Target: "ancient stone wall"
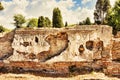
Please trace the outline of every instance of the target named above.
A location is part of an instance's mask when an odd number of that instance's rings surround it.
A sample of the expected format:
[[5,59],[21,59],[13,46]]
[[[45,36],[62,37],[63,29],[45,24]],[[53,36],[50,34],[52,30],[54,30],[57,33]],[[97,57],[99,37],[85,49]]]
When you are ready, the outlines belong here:
[[[2,60],[6,59],[12,55],[13,53],[12,43],[13,41],[14,35],[14,31],[11,32],[6,34],[5,33],[3,37],[1,34],[0,41],[0,60]],[[3,34],[3,33],[2,32],[2,34]]]
[[[40,72],[42,75],[47,73],[48,75],[57,76],[64,76],[71,73],[82,74],[90,73],[94,71],[99,71],[105,73],[106,75],[120,77],[120,50],[119,52],[120,46],[120,39],[119,34],[117,37],[113,37],[112,32],[112,27],[107,26],[103,25],[93,25],[89,26],[85,25],[83,26],[77,26],[73,28],[51,28],[41,29],[43,28],[37,29],[15,29],[15,30],[4,35],[5,36],[1,35],[0,40],[0,60],[2,60],[0,63],[0,72],[7,73],[19,73],[30,72],[37,73],[39,76]],[[49,62],[54,62],[52,63]]]
[[14,48],[13,54],[14,55],[10,57],[9,60],[18,61],[32,61],[30,60],[37,61],[53,62],[66,61],[80,61],[87,60],[87,61],[95,59],[99,59],[102,57],[101,54],[104,54],[103,51],[107,46],[109,46],[112,39],[112,28],[108,26],[104,25],[101,26],[95,25],[88,26],[86,25],[84,26],[77,26],[73,28],[63,28],[57,29],[59,28],[41,29],[17,29],[15,32],[14,39],[12,45],[13,50]]

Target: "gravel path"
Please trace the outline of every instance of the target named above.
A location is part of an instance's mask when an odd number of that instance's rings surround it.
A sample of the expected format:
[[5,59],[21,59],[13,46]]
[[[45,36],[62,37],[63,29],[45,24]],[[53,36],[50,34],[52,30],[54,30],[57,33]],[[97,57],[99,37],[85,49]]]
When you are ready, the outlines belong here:
[[62,78],[58,77],[60,78],[45,77],[36,76],[28,74],[10,74],[12,73],[5,74],[1,74],[0,76],[0,80],[120,80],[120,79],[113,77],[108,77],[106,76],[102,73],[97,73],[93,72],[93,73],[85,75],[79,75],[74,77],[66,78]]

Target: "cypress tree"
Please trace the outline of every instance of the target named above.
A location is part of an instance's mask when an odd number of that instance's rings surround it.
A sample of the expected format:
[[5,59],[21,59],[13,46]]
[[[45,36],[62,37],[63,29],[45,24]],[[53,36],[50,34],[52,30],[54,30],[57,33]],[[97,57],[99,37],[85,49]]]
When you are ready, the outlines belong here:
[[38,20],[38,27],[44,27],[45,25],[45,20],[43,16],[40,16]]
[[88,16],[85,21],[85,25],[91,25],[91,22]]
[[65,23],[65,27],[69,26],[68,25],[67,20]]
[[52,24],[53,22],[53,27],[59,28],[63,27],[63,24],[61,12],[59,9],[60,8],[54,8],[53,13],[53,20]]
[[103,18],[102,13],[102,9],[104,4],[104,0],[97,0],[95,7],[96,9],[94,13],[94,15],[95,23],[100,24],[101,24],[102,20],[102,16]]

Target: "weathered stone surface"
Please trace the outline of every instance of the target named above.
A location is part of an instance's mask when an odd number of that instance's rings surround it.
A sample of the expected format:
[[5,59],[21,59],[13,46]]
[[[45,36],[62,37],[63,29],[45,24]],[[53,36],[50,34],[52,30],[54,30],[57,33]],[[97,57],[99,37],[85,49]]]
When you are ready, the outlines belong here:
[[13,54],[12,42],[14,37],[14,31],[13,31],[11,32],[10,32],[6,34],[2,37],[0,37],[0,59],[2,59],[2,60],[7,58]]
[[112,62],[111,63],[109,62],[107,63],[106,61],[107,64],[105,70],[104,68],[104,72],[106,75],[119,77],[120,79],[120,63]]
[[80,44],[79,49],[80,54],[82,54],[85,50],[83,45],[81,45]]
[[100,38],[97,38],[96,42],[95,40],[94,42],[93,46],[94,44],[93,51],[94,51],[93,55],[93,59],[101,59],[102,57],[102,53],[104,46],[103,41],[100,40]]
[[24,52],[16,51],[18,54],[27,55],[29,53]]
[[93,49],[94,45],[93,47],[94,41],[87,41],[86,44],[86,48],[89,50],[93,50]]
[[51,34],[47,36],[45,40],[50,44],[50,47],[48,51],[44,51],[39,53],[38,55],[37,53],[37,58],[41,61],[46,61],[46,60],[51,58],[57,55],[61,55],[59,54],[64,51],[68,46],[68,36],[66,32],[60,32],[55,35],[51,35]]
[[[3,61],[0,62],[0,72],[13,72],[17,73],[21,72],[35,72],[42,73],[40,72],[51,74],[55,74],[64,76],[65,74],[74,73],[80,74],[89,73],[93,71],[98,71],[103,72],[108,75],[115,76],[119,77],[120,75],[120,40],[115,38],[112,38],[112,28],[107,26],[92,26],[88,27],[84,26],[78,26],[74,28],[69,28],[53,29],[55,28],[49,29],[26,29],[28,30],[22,29],[18,29],[5,35],[4,37],[0,37],[0,57]],[[45,63],[43,62],[38,62],[39,61],[46,61]],[[8,62],[6,61],[9,60]],[[36,62],[33,61],[38,61]]]
[[[12,48],[14,48],[14,51],[13,56],[10,57],[10,60],[17,61],[31,60],[26,57],[26,55],[27,54],[23,55],[19,53],[27,53],[28,56],[31,53],[38,56],[44,56],[42,57],[38,57],[36,58],[45,61],[43,60],[50,59],[46,61],[49,62],[66,61],[80,61],[87,60],[87,61],[95,59],[94,57],[95,57],[97,58],[97,53],[100,53],[99,49],[100,50],[102,51],[104,47],[107,47],[109,43],[110,45],[110,41],[112,38],[112,28],[104,25],[102,26],[90,25],[92,26],[77,26],[73,28],[49,28],[41,29],[43,28],[37,29],[16,29],[15,34],[14,40],[12,44]],[[82,54],[81,56],[80,54],[80,48],[79,48],[81,44],[83,45],[84,49],[82,47],[81,49],[83,49]],[[64,36],[60,36],[64,34],[58,32],[65,32],[67,35],[67,41]],[[61,47],[60,46],[66,45],[66,40],[68,45],[67,48]],[[56,54],[59,53],[59,56],[54,56],[48,54]],[[88,43],[88,41],[93,41],[90,43]],[[98,55],[98,59],[100,59],[100,56]],[[47,57],[46,56],[49,56],[49,58]],[[108,35],[103,35],[106,34]],[[104,42],[104,46],[103,44]],[[60,34],[57,34],[58,33]],[[95,56],[94,55],[95,53]],[[44,57],[45,56],[45,59]]]
[[113,42],[112,55],[112,59],[115,60],[120,59],[120,41],[115,41]]
[[28,54],[27,58],[28,56],[28,58],[34,60],[32,59],[36,59],[36,55],[32,53]]

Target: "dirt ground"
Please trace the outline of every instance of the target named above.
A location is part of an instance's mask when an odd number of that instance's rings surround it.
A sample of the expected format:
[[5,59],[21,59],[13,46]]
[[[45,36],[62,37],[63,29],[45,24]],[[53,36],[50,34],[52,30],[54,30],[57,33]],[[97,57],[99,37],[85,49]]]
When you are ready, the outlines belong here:
[[58,77],[59,78],[45,77],[36,76],[29,74],[10,74],[12,73],[5,74],[1,74],[0,76],[0,80],[120,80],[119,78],[112,77],[108,77],[106,76],[102,73],[98,73],[92,72],[94,73],[84,75],[80,75],[68,78],[64,78]]

